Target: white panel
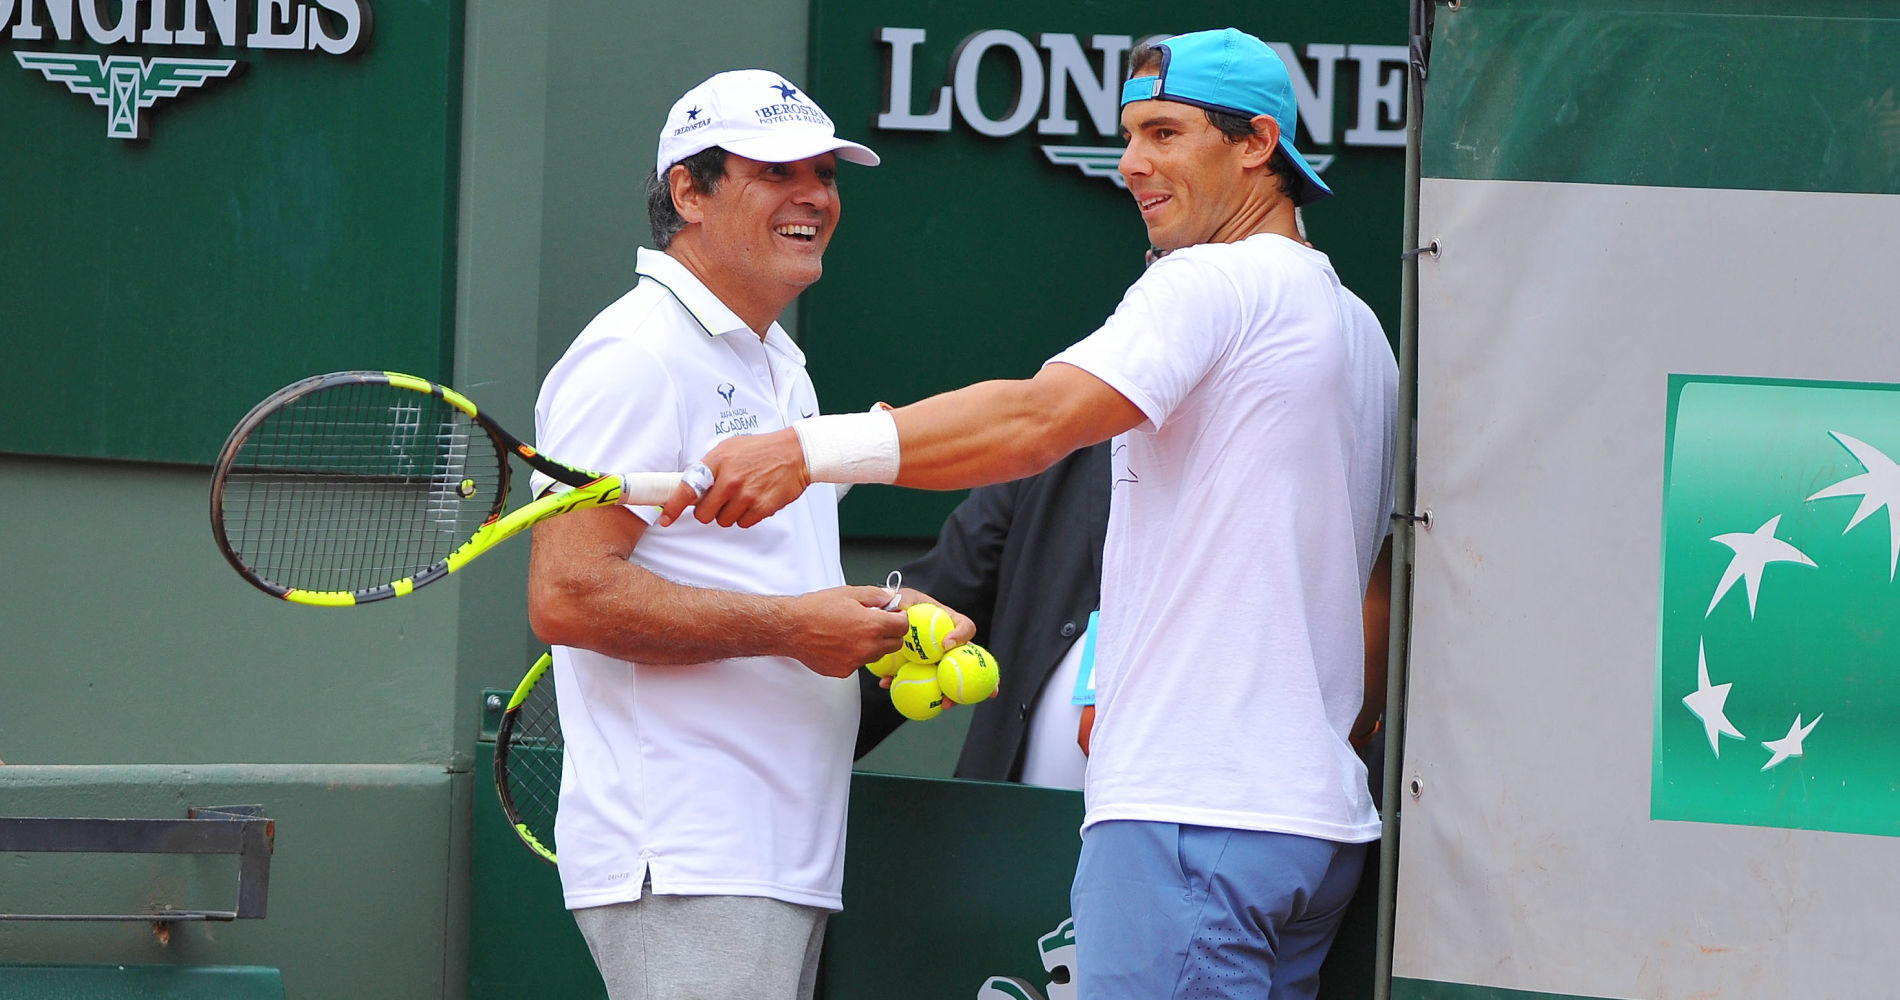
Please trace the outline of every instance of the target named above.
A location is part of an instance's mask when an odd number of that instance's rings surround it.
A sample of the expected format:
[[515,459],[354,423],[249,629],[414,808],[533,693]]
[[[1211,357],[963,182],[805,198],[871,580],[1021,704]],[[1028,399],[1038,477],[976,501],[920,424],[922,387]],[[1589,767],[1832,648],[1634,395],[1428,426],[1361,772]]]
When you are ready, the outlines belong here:
[[1648,819],[1666,390],[1670,372],[1867,381],[1900,378],[1900,197],[1426,179],[1422,189],[1421,242],[1441,241],[1441,259],[1421,258],[1418,496],[1435,521],[1419,538],[1404,786],[1417,777],[1423,793],[1404,797],[1395,976],[1600,998],[1894,996],[1892,953],[1900,839]]

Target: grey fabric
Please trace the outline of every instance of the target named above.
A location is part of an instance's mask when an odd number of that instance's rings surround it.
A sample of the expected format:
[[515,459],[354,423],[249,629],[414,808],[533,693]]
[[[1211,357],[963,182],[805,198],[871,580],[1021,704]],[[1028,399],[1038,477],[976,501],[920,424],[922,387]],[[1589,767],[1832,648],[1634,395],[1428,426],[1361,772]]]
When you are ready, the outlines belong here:
[[639,901],[573,910],[573,914],[613,1000],[811,1000],[828,911],[763,897],[648,895]]

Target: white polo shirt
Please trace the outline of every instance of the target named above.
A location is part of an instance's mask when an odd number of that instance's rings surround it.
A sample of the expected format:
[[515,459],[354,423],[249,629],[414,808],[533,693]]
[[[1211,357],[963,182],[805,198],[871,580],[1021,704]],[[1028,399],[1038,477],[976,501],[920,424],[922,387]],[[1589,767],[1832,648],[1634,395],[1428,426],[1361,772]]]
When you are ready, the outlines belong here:
[[[659,894],[751,895],[834,909],[840,908],[845,810],[859,705],[855,678],[823,678],[792,658],[736,658],[687,666],[628,663],[590,651],[556,646],[554,665],[566,754],[555,837],[567,907],[580,908],[638,899],[645,876]],[[730,435],[771,432],[819,411],[802,352],[775,323],[763,341],[683,266],[662,252],[638,251],[639,284],[589,323],[545,379],[536,407],[537,447],[564,462],[610,472],[677,471]],[[631,555],[632,562],[685,585],[787,596],[843,585],[838,548],[837,493],[827,487],[813,490],[752,529],[722,528],[685,517],[667,528],[654,524],[658,508],[631,508],[650,525]]]
[[1363,594],[1391,513],[1397,367],[1371,313],[1342,288],[1325,255],[1277,235],[1257,235],[1237,243],[1200,245],[1175,251],[1146,270],[1101,329],[1052,359],[1094,373],[1138,406],[1148,420],[1112,443],[1112,489],[1096,661],[1097,714],[1086,780],[1086,825],[1124,818],[1279,832],[1343,842],[1370,842],[1380,833],[1363,766],[1347,739],[1363,697]]

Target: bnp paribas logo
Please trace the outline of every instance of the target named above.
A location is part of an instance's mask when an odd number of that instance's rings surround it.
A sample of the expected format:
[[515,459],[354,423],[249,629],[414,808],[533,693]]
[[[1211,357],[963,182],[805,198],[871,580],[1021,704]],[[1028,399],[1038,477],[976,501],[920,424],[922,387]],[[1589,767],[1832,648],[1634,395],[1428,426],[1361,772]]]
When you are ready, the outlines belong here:
[[[249,10],[234,2],[215,3],[185,2],[174,6],[159,0],[149,4],[125,0],[109,18],[106,4],[68,0],[0,0],[0,36],[17,42],[85,42],[95,46],[182,46],[294,51],[340,55],[359,50],[367,42],[372,19],[367,0],[255,0]],[[107,136],[117,139],[149,138],[151,117],[143,113],[165,100],[238,74],[247,63],[239,59],[40,50],[36,44],[32,49],[15,48],[13,55],[18,65],[105,109]]]
[[1665,467],[1659,643],[1650,812],[1657,818],[1900,836],[1900,593],[1900,386],[1676,375],[1671,377]]
[[[1124,146],[1120,139],[1120,86],[1136,35],[1041,33],[1029,36],[1007,29],[978,30],[963,35],[952,47],[947,37],[936,52],[926,28],[882,27],[877,37],[886,50],[885,92],[876,127],[884,130],[950,132],[956,118],[977,135],[995,139],[1014,137],[1033,128],[1035,135],[1063,140],[1038,144],[1045,161],[1124,187],[1117,165]],[[1297,103],[1300,148],[1315,169],[1324,172],[1337,155],[1323,150],[1342,147],[1403,147],[1404,141],[1402,94],[1408,50],[1405,46],[1313,42],[1298,49],[1286,42],[1269,42],[1288,67]],[[942,84],[932,88],[918,85],[919,66],[946,65]],[[1353,74],[1350,120],[1339,114],[1340,76]],[[1098,144],[1081,142],[1085,125]]]

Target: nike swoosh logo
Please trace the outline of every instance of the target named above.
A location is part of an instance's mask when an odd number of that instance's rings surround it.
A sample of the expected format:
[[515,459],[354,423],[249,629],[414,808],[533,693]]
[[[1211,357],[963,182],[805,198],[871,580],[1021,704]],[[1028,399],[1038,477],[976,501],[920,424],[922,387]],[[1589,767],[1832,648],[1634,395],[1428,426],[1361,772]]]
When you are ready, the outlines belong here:
[[809,419],[815,415],[810,412],[806,412],[801,415],[805,419]]

